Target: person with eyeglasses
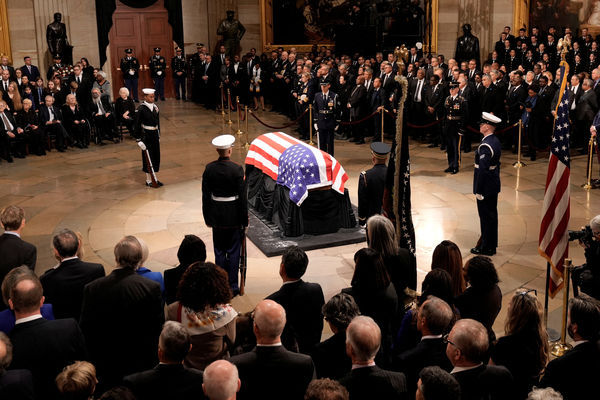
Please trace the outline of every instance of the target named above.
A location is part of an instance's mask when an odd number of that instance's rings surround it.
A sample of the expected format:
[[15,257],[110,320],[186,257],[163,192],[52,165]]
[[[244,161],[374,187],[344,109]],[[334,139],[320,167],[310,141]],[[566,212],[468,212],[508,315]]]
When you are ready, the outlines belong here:
[[537,293],[536,289],[519,289],[511,299],[505,324],[505,336],[499,338],[496,344],[491,350],[491,359],[494,364],[505,366],[512,374],[515,381],[515,394],[520,399],[524,399],[536,384],[549,358],[548,337],[542,316],[543,312],[542,306],[536,297]]
[[507,368],[502,366],[486,365],[488,348],[489,344],[487,330],[481,323],[472,319],[460,319],[443,339],[446,344],[446,354],[453,366],[451,374],[458,382],[460,386],[462,400],[478,400],[482,399],[497,400],[515,399],[513,391],[514,386],[513,377]]

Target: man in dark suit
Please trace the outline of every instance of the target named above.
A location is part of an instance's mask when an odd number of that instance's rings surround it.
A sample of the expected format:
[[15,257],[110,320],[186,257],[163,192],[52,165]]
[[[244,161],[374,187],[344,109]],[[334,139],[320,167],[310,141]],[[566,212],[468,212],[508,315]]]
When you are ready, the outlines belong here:
[[587,77],[582,84],[582,94],[576,106],[575,115],[575,127],[576,129],[572,138],[573,148],[581,148],[580,153],[583,154],[587,154],[587,142],[589,139],[589,132],[591,124],[598,109],[598,103],[596,95],[592,89],[593,85],[593,81]]
[[256,338],[257,346],[250,352],[235,356],[230,359],[231,363],[237,366],[240,379],[243,383],[238,396],[239,400],[250,399],[280,399],[283,393],[287,399],[303,399],[307,386],[315,377],[314,365],[310,356],[291,352],[281,345],[281,337],[286,321],[285,311],[282,306],[271,300],[263,300],[255,307],[253,329]]
[[[512,125],[520,120],[524,107],[524,103],[527,97],[527,91],[522,83],[523,80],[521,71],[518,70],[511,73],[511,86],[507,93],[505,102],[508,118],[508,125]],[[505,135],[506,139],[505,144],[506,148],[514,145],[513,153],[516,153],[518,144],[517,130],[513,129],[512,135],[508,131]]]
[[80,322],[90,353],[90,359],[97,368],[100,385],[98,393],[121,382],[123,377],[132,373],[152,368],[156,363],[156,345],[164,319],[161,292],[159,283],[138,275],[135,271],[142,259],[142,248],[138,240],[132,236],[126,236],[117,243],[114,250],[117,266],[110,275],[96,280],[86,285],[84,291]]
[[354,318],[347,328],[346,348],[348,356],[352,359],[352,371],[338,381],[348,390],[351,400],[366,399],[370,398],[377,399],[409,399],[405,375],[401,373],[384,370],[375,365],[375,356],[379,349],[381,341],[381,331],[377,324],[369,316],[359,316]]
[[309,261],[305,252],[297,246],[292,246],[286,250],[282,257],[279,273],[283,281],[282,287],[277,291],[266,297],[278,303],[285,309],[287,323],[282,336],[282,341],[287,348],[292,349],[288,344],[296,342],[301,353],[308,354],[312,351],[313,347],[320,342],[323,325],[323,315],[321,310],[324,303],[323,292],[319,284],[306,282],[301,279],[306,271]]
[[[5,100],[0,99],[0,156],[10,163],[14,161],[11,148],[11,142],[15,142],[23,137],[23,129],[17,125],[11,110],[8,109],[8,106]],[[15,149],[15,157],[21,158],[25,156]],[[20,140],[19,145],[19,149],[24,142]]]
[[[5,231],[0,237],[0,282],[2,282],[7,273],[11,270],[22,265],[26,265],[33,271],[35,269],[37,254],[37,250],[35,246],[21,239],[21,235],[26,223],[24,210],[20,207],[13,205],[9,205],[2,210],[0,214],[0,221]],[[3,302],[0,302],[0,310],[4,310],[6,307]]]
[[73,74],[69,76],[68,80],[69,84],[72,82],[77,82],[77,86],[75,95],[78,102],[82,107],[89,103],[91,96],[91,89],[93,84],[89,78],[84,74],[82,70],[81,65],[77,64],[73,68]]
[[40,121],[47,134],[56,136],[56,149],[60,152],[64,152],[66,148],[66,141],[68,140],[69,136],[62,123],[62,114],[59,108],[54,105],[54,97],[48,95],[45,97],[44,104],[39,108]]
[[2,56],[0,59],[0,71],[5,70],[9,71],[10,80],[15,80],[16,78],[15,74],[15,70],[13,66],[9,65],[9,60],[7,56]]
[[35,82],[37,78],[41,76],[38,67],[34,65],[32,65],[31,58],[32,57],[26,56],[24,58],[24,65],[20,68],[23,74],[23,76],[27,76],[28,77],[30,82]]
[[0,398],[14,400],[34,400],[34,396],[32,376],[30,371],[25,369],[6,371],[12,361],[12,351],[13,347],[7,335],[0,331]]
[[[359,76],[356,80],[356,84],[350,93],[348,103],[344,106],[348,108],[351,121],[357,121],[363,118],[366,114],[368,105],[367,100],[367,90],[364,84],[364,76]],[[351,125],[352,133],[352,138],[350,141],[359,144],[365,144],[364,138],[365,134],[364,123]]]
[[[445,100],[443,86],[440,82],[439,76],[433,75],[430,79],[425,94],[425,122],[428,124],[435,122],[443,117],[443,101]],[[440,135],[441,131],[439,123],[431,128],[429,141],[432,143],[427,147],[436,147],[441,141],[442,145],[442,148],[445,148],[445,144]]]
[[[382,83],[380,78],[374,78],[371,93],[367,92],[368,106],[368,114],[381,110],[382,108],[386,108],[387,103],[388,95],[382,87]],[[372,137],[376,140],[376,138],[381,138],[381,119],[382,118],[378,117],[373,118],[374,123],[372,124],[373,128]]]
[[152,369],[132,374],[124,378],[124,384],[132,390],[138,400],[160,400],[170,398],[182,400],[202,399],[202,372],[193,368],[187,368],[182,364],[191,347],[191,340],[188,331],[181,323],[173,321],[167,321],[164,325],[158,341],[158,354],[159,364]]
[[40,278],[44,291],[47,303],[52,304],[55,318],[73,318],[79,321],[83,294],[84,286],[94,280],[106,276],[102,264],[84,262],[77,257],[77,251],[81,244],[76,234],[68,229],[64,229],[53,237],[54,256],[59,261],[58,265],[46,271]]
[[119,141],[115,134],[116,127],[113,107],[108,96],[101,96],[100,89],[94,88],[91,92],[91,101],[88,105],[88,111],[91,116],[97,130],[97,134],[101,145],[103,139],[112,140],[117,144]]
[[442,335],[446,331],[454,316],[452,309],[445,301],[431,295],[421,306],[418,311],[417,318],[417,328],[421,334],[421,340],[415,347],[400,354],[394,359],[394,369],[403,372],[406,376],[407,380],[408,392],[411,393],[417,388],[417,382],[420,373],[423,368],[431,366],[438,366],[448,372],[452,369],[452,365],[445,354],[446,346],[443,342]]
[[453,366],[451,373],[461,386],[461,400],[478,400],[482,399],[497,400],[513,399],[513,378],[510,372],[504,366],[492,366],[483,364],[489,345],[489,338],[487,330],[480,322],[470,319],[460,319],[454,326],[451,331],[444,339],[447,344],[446,354]]
[[597,341],[600,328],[600,314],[598,301],[582,293],[569,301],[568,335],[574,340],[574,347],[564,355],[549,362],[544,375],[540,382],[539,387],[551,387],[560,392],[565,400],[569,400],[589,398],[600,390],[600,382],[596,373],[600,370],[600,354]]
[[201,90],[205,98],[205,107],[208,109],[215,109],[218,98],[217,88],[218,90],[219,75],[220,67],[218,63],[213,61],[211,56],[207,54],[205,57],[205,61],[200,73],[202,82],[201,86]]
[[449,400],[461,400],[460,386],[454,377],[446,371],[436,366],[423,368],[419,376],[416,395],[416,400],[436,400],[440,399]]
[[[421,68],[416,72],[416,79],[409,80],[408,87],[408,93],[407,97],[409,114],[408,115],[409,122],[410,122],[416,125],[422,125],[425,119],[425,112],[426,92],[428,84],[425,79],[425,70]],[[424,138],[426,130],[421,129],[412,129],[412,136],[415,137],[419,135]]]
[[85,360],[87,355],[83,336],[77,322],[73,319],[46,320],[41,316],[40,309],[44,302],[43,290],[38,278],[33,275],[25,275],[18,278],[10,291],[9,305],[15,314],[16,322],[10,336],[13,346],[13,359],[11,369],[29,369],[33,377],[35,394],[38,398],[51,399],[59,398],[55,382],[56,375],[66,366],[77,360]]

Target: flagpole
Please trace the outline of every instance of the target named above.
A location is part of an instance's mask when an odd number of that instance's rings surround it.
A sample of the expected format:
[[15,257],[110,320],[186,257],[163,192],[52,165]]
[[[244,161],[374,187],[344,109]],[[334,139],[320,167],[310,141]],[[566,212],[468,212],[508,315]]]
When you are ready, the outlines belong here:
[[552,343],[557,341],[561,338],[559,332],[554,329],[548,327],[548,322],[549,300],[549,294],[550,280],[551,266],[550,262],[547,262],[546,280],[545,287],[544,312],[543,316],[544,322],[548,336],[548,341]]

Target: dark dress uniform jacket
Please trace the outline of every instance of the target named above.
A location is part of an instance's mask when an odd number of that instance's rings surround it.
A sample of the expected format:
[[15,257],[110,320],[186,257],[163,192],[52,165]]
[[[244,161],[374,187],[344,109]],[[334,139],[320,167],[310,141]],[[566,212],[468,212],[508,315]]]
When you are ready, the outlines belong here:
[[[225,228],[232,228],[246,226],[248,225],[248,216],[246,187],[243,168],[226,157],[220,157],[217,161],[213,161],[207,165],[202,178],[202,200],[203,214],[206,225],[210,227]],[[230,201],[215,201],[214,198],[226,198],[238,196],[236,200]]]
[[371,169],[362,172],[359,178],[358,195],[358,214],[360,223],[362,224],[366,223],[366,220],[373,215],[380,214],[381,212],[383,196],[387,171],[387,166],[384,164],[376,164]]
[[376,366],[368,367],[358,368],[353,370],[339,381],[348,391],[350,395],[350,400],[384,399],[388,400],[399,399],[411,399],[407,392],[406,379],[403,373],[384,370]]
[[43,288],[46,303],[52,304],[54,314],[56,319],[67,318],[72,318],[79,320],[83,295],[84,286],[94,280],[105,276],[105,272],[102,264],[84,262],[77,258],[62,262],[55,268],[47,270],[40,278]]
[[473,187],[473,193],[483,195],[484,197],[499,194],[501,185],[500,182],[500,161],[501,145],[499,139],[493,134],[483,138],[482,142],[475,153],[475,163]]
[[[120,68],[123,75],[123,79],[137,79],[139,76],[139,70],[140,66],[137,58],[131,57],[128,61],[127,57],[123,57],[120,62]],[[134,74],[129,74],[130,70],[133,70]]]
[[338,102],[337,94],[329,90],[326,96],[321,92],[315,94],[314,103],[318,129],[326,131],[333,130],[337,124]]
[[123,377],[132,373],[149,369],[157,364],[157,344],[164,320],[161,292],[159,283],[138,275],[132,268],[118,268],[109,275],[85,285],[80,322],[81,328],[85,336],[92,362],[97,368],[99,382],[108,388],[120,383]]
[[23,400],[35,400],[34,396],[32,376],[30,371],[25,369],[21,369],[17,370],[11,370],[0,373],[0,399]]
[[131,388],[137,400],[162,400],[166,399],[189,400],[201,400],[206,398],[203,393],[202,385],[203,381],[203,376],[202,371],[192,368],[185,367],[181,364],[157,364],[153,369],[133,374],[124,378],[124,385]]
[[[166,66],[167,68],[166,59],[162,56],[152,56],[149,60],[149,67],[151,71],[151,76],[153,79],[158,78],[165,78]],[[161,72],[160,74],[157,72]]]
[[[136,137],[140,137],[147,147],[154,171],[159,173],[160,167],[160,118],[158,108],[154,103],[153,110],[152,112],[144,103],[139,106],[135,115],[135,127]],[[147,173],[151,172],[146,164],[146,159],[142,153],[143,167],[143,171]],[[142,125],[149,127],[157,127],[157,130],[146,129]]]
[[[171,61],[171,65],[173,76],[174,77],[185,78],[187,74],[187,62],[184,56],[180,57],[176,56],[174,57],[173,57]],[[177,72],[182,72],[182,74],[177,76]]]
[[[37,250],[35,246],[23,240],[19,237],[12,234],[5,233],[0,236],[0,282],[4,280],[4,278],[9,271],[22,265],[27,265],[31,270],[35,269],[37,254]],[[3,302],[0,305],[0,311],[6,308]]]

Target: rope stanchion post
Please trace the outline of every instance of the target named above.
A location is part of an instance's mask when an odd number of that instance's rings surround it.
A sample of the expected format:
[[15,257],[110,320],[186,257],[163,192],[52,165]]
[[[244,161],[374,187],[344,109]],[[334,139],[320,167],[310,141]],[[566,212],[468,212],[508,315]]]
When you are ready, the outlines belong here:
[[227,123],[228,125],[232,125],[231,114],[231,101],[230,90],[228,87],[227,92],[228,111],[228,118]]
[[572,346],[566,342],[567,336],[567,327],[569,288],[571,279],[572,265],[572,259],[565,259],[564,264],[564,273],[563,304],[563,310],[561,330],[561,338],[559,342],[551,346],[550,353],[556,357],[560,357],[570,350]]
[[241,124],[240,117],[240,109],[239,96],[236,96],[236,104],[237,118],[237,122],[238,128],[236,132],[237,135],[240,135],[244,132],[242,132],[240,124]]
[[309,145],[314,146],[315,144],[313,141],[313,107],[311,103],[309,106]]
[[384,114],[384,109],[383,106],[380,110],[381,118],[381,142],[384,142],[384,118],[385,112]]
[[221,108],[221,114],[223,118],[225,118],[224,103],[224,94],[223,85],[222,82],[220,86]]
[[593,156],[593,146],[594,142],[592,137],[591,136],[589,141],[588,148],[588,159],[587,174],[587,178],[586,183],[581,187],[587,191],[588,191],[592,188],[591,181],[592,172]]
[[248,134],[249,136],[248,119],[248,107],[246,104],[245,109],[245,115],[246,129],[245,142],[244,146],[246,150],[248,150],[250,146],[249,141]]
[[513,167],[518,168],[522,168],[520,167],[526,166],[526,164],[522,162],[522,149],[521,151],[522,143],[522,120],[518,120],[518,141],[517,156],[517,160],[514,164],[513,162]]

